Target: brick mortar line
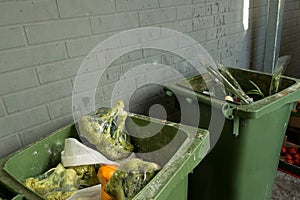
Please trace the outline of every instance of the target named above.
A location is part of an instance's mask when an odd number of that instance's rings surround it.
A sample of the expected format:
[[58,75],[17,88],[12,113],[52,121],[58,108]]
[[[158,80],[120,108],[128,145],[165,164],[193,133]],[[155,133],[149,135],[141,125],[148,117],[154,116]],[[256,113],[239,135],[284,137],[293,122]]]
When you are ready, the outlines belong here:
[[41,85],[37,84],[39,85],[35,86],[28,87],[24,89],[19,89],[12,92],[2,94],[1,96],[4,97],[6,97],[15,93],[17,93],[28,90],[36,88],[41,86],[45,86],[43,84]]
[[90,35],[79,36],[75,38],[68,38],[60,40],[61,41],[69,42],[73,42],[80,39],[86,39],[93,38],[97,37],[104,36],[107,34],[115,34],[118,32],[114,31],[113,32],[99,33],[93,34],[93,33]]
[[[34,106],[26,109],[17,111],[12,113],[9,113],[3,117],[1,118],[8,118],[6,117],[16,116],[22,114],[26,112],[31,111],[35,109],[45,107],[45,104],[40,104],[35,106]],[[4,100],[3,103],[5,104]]]
[[[7,52],[15,50],[24,50],[36,47],[46,46],[49,45],[61,44],[66,40],[62,39],[64,40],[53,41],[45,42],[46,43],[31,44],[27,46],[17,47],[15,47],[13,48],[0,50],[0,54],[2,52]],[[72,39],[71,37],[70,39]]]
[[66,42],[64,41],[71,39],[69,40],[75,39],[73,40],[83,37],[87,37],[92,36],[92,34],[88,34],[88,35],[77,36],[68,38],[59,39],[57,40],[45,41],[32,44],[30,44],[26,47],[33,47],[31,46],[41,45],[55,43],[59,43]]
[[53,101],[46,103],[47,107],[48,106],[52,103],[56,103],[62,100],[66,100],[70,98],[72,99],[71,96],[72,98],[72,94],[70,94],[70,96],[59,98],[61,99],[57,99]]
[[93,30],[91,18],[90,16],[88,17],[89,21],[90,30],[91,34],[88,36],[93,36]]
[[[68,82],[71,78],[66,78],[68,79],[63,79],[61,80],[48,83],[47,83],[40,85],[24,89],[23,89],[9,93],[2,95],[3,98],[4,96],[4,98],[13,94],[17,93],[24,92],[34,89],[34,88],[38,88],[45,87],[50,85],[59,84],[64,82]],[[13,113],[18,112],[20,111],[17,111],[13,112]],[[4,101],[3,101],[4,103],[6,102]],[[41,105],[43,104],[38,104]],[[8,113],[11,114],[12,114],[12,113]]]
[[[28,87],[24,89],[19,89],[12,92],[2,94],[1,97],[6,97],[11,95],[15,93],[18,93],[24,91],[33,89],[44,85],[36,85],[38,86],[34,86]],[[7,114],[8,112],[8,111],[6,108]],[[5,105],[4,99],[3,102]],[[6,107],[6,105],[4,106]]]
[[[55,21],[61,21],[66,20],[77,19],[89,17],[104,16],[109,15],[120,14],[117,12],[118,13],[112,12],[108,12],[110,13],[100,14],[92,14],[79,16],[65,17],[60,18],[57,20]],[[134,12],[132,11],[127,11],[130,12]],[[124,13],[126,12],[121,12]]]
[[38,64],[27,66],[23,66],[17,69],[8,70],[0,73],[1,74],[7,73],[20,70],[23,70],[36,67],[45,65],[50,64],[57,62],[62,62],[60,61],[68,60],[68,58],[63,58],[65,59],[56,60],[52,62],[48,62],[40,64]]
[[[69,76],[69,77],[56,80],[47,82],[46,83],[42,83],[38,86],[44,86],[49,84],[53,84],[59,82],[61,82],[69,80],[73,81],[72,80],[77,76],[75,75],[71,76]],[[98,69],[96,70],[85,72],[81,75],[87,75],[88,73],[92,73],[90,74],[95,73],[93,72],[100,70]]]
[[137,9],[125,11],[117,11],[116,14],[121,14],[135,12],[146,11],[151,10],[160,9],[160,7],[155,7],[157,8],[147,8]]
[[[48,65],[55,64],[59,64],[65,61],[70,61],[75,60],[80,58],[84,59],[85,56],[75,56],[77,57],[65,58],[67,59],[57,60],[52,62],[46,63],[35,65],[30,66],[26,67],[18,68],[20,69],[15,69],[3,72],[0,73],[0,75],[8,73],[10,73],[24,70],[29,69],[42,67]],[[44,82],[43,86],[45,84]]]
[[[59,120],[64,118],[68,116],[70,116],[72,119],[72,115],[71,117],[68,113],[67,115],[65,115],[58,117],[54,119],[52,119],[48,118],[50,119],[46,121],[41,123],[25,129],[21,131],[18,131],[14,134],[17,134],[21,136],[23,132],[30,131],[28,130],[33,130],[39,127],[47,124],[56,120]],[[59,127],[57,128],[61,128],[63,127]],[[10,136],[6,136],[4,137],[8,137]],[[49,132],[48,134],[50,134]],[[1,137],[0,139],[2,139]]]
[[[1,49],[0,48],[0,52],[3,52],[16,50],[20,50],[24,49],[24,50],[28,48],[32,48],[46,45],[62,43],[66,41],[70,41],[75,40],[81,38],[85,38],[92,37],[98,35],[102,35],[100,34],[93,34],[78,36],[73,37],[69,38],[64,38],[64,39],[48,41],[35,43],[34,44],[30,44],[28,40],[27,33],[25,36],[26,40],[26,44],[22,46],[12,47]],[[25,31],[25,26],[23,30]],[[109,31],[108,33],[110,33]]]
[[140,12],[137,12],[138,16],[138,27],[142,27],[141,24],[141,17]]
[[36,77],[37,77],[38,85],[42,85],[42,83],[40,79],[39,75],[37,71],[37,67],[35,67],[34,70]]
[[58,4],[58,0],[55,0],[56,10],[57,8],[58,18],[61,19],[62,18],[60,12],[60,10]]
[[52,23],[57,23],[69,21],[73,21],[83,19],[88,19],[91,15],[89,16],[80,16],[76,17],[64,18],[54,19],[42,21],[38,21],[36,22],[34,21],[30,22],[26,22],[20,24],[24,26],[40,25]]
[[[22,48],[26,48],[27,47],[28,48],[29,47],[27,43],[27,42],[25,42],[26,44],[14,47],[11,47],[0,49],[0,53],[2,51],[8,51],[13,50],[11,51],[16,50]],[[26,41],[26,39],[24,40]]]
[[62,42],[66,40],[70,40],[74,39],[74,40],[82,37],[86,37],[93,36],[92,27],[90,22],[90,18],[87,17],[81,18],[82,19],[86,18],[87,20],[88,18],[89,24],[90,33],[79,36],[73,36],[66,38],[59,39],[47,41],[45,41],[34,43],[33,44],[29,42],[29,40],[25,30],[25,26],[27,25],[23,25],[25,34],[26,34],[26,40],[28,45],[26,46],[29,47],[36,46],[46,44],[57,43]]
[[26,45],[24,46],[29,46],[29,41],[26,31],[25,25],[22,25],[22,34],[26,42]]
[[67,46],[67,42],[65,40],[64,42],[64,51],[67,57],[67,59],[70,59],[71,57],[68,50]]
[[2,96],[4,95],[0,96],[0,101],[2,102],[4,110],[4,114],[6,114],[2,117],[1,118],[7,117],[5,116],[9,115],[8,112],[6,105],[2,97],[4,97]]
[[117,8],[117,4],[116,0],[114,0],[114,13],[118,13]]
[[[18,115],[24,112],[32,110],[38,107],[43,107],[44,105],[47,109],[46,105],[47,107],[47,104],[51,103],[53,101],[46,101],[48,102],[41,103],[34,105],[31,106],[26,108],[22,108],[19,110],[8,113],[5,117],[11,116],[14,115]],[[50,116],[50,112],[48,110],[48,117],[51,118]],[[64,98],[68,96],[65,96],[67,95],[63,96],[60,98]],[[58,100],[60,99],[55,99]]]
[[58,21],[58,19],[47,19],[45,20],[41,20],[25,22],[16,23],[8,24],[4,24],[0,25],[0,28],[7,26],[21,26],[29,24],[30,25],[32,23],[40,23],[54,21]]
[[[99,33],[96,33],[92,32],[91,36],[101,35],[113,33],[112,34],[116,33],[114,34],[116,34],[120,32],[120,31],[124,31],[129,30],[128,28],[122,29],[124,28],[120,29],[119,29],[111,31],[107,31]],[[92,16],[98,18],[102,16],[107,16],[105,15],[94,15],[96,16]],[[134,13],[138,14],[138,11],[133,11],[131,12],[128,13]],[[129,29],[134,29],[139,27],[141,26],[136,26],[138,27],[131,28]],[[115,13],[118,14],[120,13]],[[92,26],[91,27],[92,29]]]
[[53,119],[50,112],[49,103],[51,102],[45,104],[45,105],[47,112],[48,116],[50,120]]
[[21,148],[25,146],[20,136],[20,134],[13,134],[16,135],[18,141]]
[[19,134],[17,133],[11,133],[11,134],[3,136],[1,137],[0,135],[0,141],[4,139],[4,140],[10,137],[16,136]]

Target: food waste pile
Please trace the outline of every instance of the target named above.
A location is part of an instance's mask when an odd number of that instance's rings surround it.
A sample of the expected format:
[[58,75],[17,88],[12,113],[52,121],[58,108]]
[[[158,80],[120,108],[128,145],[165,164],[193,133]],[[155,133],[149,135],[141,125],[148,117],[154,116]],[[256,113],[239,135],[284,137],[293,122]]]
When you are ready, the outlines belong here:
[[[61,161],[57,166],[38,176],[26,179],[25,184],[26,186],[46,199],[57,200],[67,200],[78,199],[74,197],[80,197],[80,192],[89,189],[93,192],[87,192],[91,195],[94,191],[93,199],[112,200],[123,200],[132,199],[155,175],[161,168],[158,164],[148,161],[136,158],[133,152],[134,147],[131,143],[130,136],[126,131],[125,127],[125,123],[128,113],[123,110],[124,104],[122,100],[118,100],[114,106],[104,112],[99,110],[90,115],[83,116],[78,123],[78,128],[80,133],[90,144],[94,145],[98,153],[105,158],[88,164],[84,161],[64,162],[65,157],[63,155]],[[68,150],[66,145],[63,154]],[[94,187],[99,185],[101,187]]]

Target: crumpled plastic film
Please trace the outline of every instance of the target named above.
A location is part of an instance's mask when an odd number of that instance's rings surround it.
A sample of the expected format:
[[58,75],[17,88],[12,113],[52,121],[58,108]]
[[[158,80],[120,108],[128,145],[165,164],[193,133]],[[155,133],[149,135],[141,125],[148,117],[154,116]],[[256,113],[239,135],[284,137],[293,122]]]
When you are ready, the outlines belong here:
[[88,147],[81,143],[77,140],[73,138],[67,138],[65,141],[65,145],[64,150],[61,154],[61,161],[64,167],[73,166],[90,165],[95,164],[110,164],[119,165],[119,164],[115,162],[108,159],[100,153],[99,152]]
[[83,189],[80,190],[76,192],[69,198],[66,200],[101,200],[101,184],[100,184],[98,185],[97,185]]

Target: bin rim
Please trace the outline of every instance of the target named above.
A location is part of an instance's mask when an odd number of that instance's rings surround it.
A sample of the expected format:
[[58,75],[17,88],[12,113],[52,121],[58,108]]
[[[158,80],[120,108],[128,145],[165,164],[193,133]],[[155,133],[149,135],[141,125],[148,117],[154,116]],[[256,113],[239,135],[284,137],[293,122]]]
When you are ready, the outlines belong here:
[[[233,108],[234,112],[234,116],[246,119],[250,119],[259,118],[281,107],[295,102],[300,99],[300,80],[298,79],[286,76],[280,77],[295,82],[291,86],[282,90],[275,94],[266,97],[257,101],[253,102],[249,104],[239,104],[223,100],[216,97],[211,97],[206,94],[196,92],[190,89],[188,89],[182,86],[178,85],[178,81],[167,83],[164,86],[165,91],[171,91],[172,94],[188,97],[193,99],[197,98],[197,101],[207,104],[211,104],[213,106],[221,108],[225,104],[229,104]],[[270,75],[272,74],[253,70],[229,67],[227,67],[230,69],[234,69],[254,73],[264,75]]]

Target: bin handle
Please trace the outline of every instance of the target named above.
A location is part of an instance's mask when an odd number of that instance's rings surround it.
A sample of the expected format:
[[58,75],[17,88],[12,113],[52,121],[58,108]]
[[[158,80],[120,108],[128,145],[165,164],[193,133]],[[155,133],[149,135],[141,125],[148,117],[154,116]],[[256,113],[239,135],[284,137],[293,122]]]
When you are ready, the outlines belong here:
[[224,116],[225,116],[226,119],[233,120],[233,135],[237,137],[239,134],[239,130],[240,122],[239,117],[234,116],[234,106],[233,108],[230,104],[226,103],[222,106],[222,111]]

